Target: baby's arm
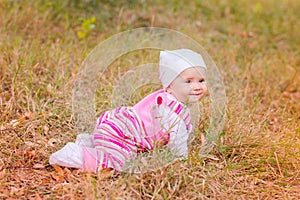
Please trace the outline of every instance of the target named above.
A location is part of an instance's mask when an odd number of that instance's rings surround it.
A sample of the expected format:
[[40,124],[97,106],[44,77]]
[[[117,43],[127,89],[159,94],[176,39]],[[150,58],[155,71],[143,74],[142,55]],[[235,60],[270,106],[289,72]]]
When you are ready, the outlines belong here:
[[171,129],[170,138],[168,146],[171,151],[171,152],[175,153],[175,155],[181,156],[184,158],[182,159],[187,159],[188,155],[188,148],[187,143],[188,137],[188,133],[182,120],[180,120],[177,124],[177,126]]
[[158,109],[159,114],[161,117],[161,127],[164,132],[170,134],[170,138],[169,141],[168,146],[171,152],[178,156],[183,157],[181,158],[186,159],[188,156],[188,148],[187,143],[189,135],[189,133],[183,120],[167,106],[161,105]]

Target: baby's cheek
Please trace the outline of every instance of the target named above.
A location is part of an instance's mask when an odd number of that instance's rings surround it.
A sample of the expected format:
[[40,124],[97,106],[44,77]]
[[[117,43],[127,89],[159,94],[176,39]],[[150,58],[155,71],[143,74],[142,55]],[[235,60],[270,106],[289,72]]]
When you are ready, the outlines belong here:
[[207,87],[205,90],[205,96],[208,92]]

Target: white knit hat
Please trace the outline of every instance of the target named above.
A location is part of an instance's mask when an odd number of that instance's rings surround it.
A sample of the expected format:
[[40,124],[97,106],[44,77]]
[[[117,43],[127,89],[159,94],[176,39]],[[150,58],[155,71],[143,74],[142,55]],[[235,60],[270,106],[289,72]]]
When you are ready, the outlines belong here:
[[171,50],[161,51],[160,54],[159,68],[160,74],[160,79],[164,88],[167,88],[176,77],[182,72],[186,69],[193,67],[202,67],[206,69],[207,69],[206,65],[201,55],[191,50],[187,49],[180,49],[176,50]]

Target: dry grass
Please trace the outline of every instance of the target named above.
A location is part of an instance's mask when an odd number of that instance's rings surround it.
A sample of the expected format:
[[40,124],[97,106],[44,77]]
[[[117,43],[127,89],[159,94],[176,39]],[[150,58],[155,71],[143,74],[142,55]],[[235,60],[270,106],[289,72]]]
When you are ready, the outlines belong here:
[[[299,38],[300,16],[298,10],[300,3],[296,0],[230,1],[197,1],[188,4],[181,1],[170,1],[166,3],[159,1],[149,4],[144,1],[132,0],[130,4],[114,3],[110,1],[100,4],[95,1],[30,1],[5,1],[0,1],[0,145],[0,199],[7,199],[244,199],[300,199],[300,189],[300,77]],[[114,174],[104,171],[94,176],[83,174],[76,170],[49,167],[48,160],[50,154],[63,146],[66,142],[74,140],[76,134],[74,120],[71,110],[71,93],[74,79],[85,56],[100,42],[112,34],[140,26],[159,26],[178,30],[192,37],[205,47],[215,60],[222,74],[228,97],[228,116],[220,147],[212,159],[202,160],[197,157],[200,139],[196,138],[191,149],[191,156],[187,162],[177,162],[156,171],[140,175],[122,174]],[[85,30],[81,20],[96,17],[96,29]],[[76,34],[80,31],[86,31],[87,35],[80,40]],[[103,94],[107,95],[111,91],[104,88]]]

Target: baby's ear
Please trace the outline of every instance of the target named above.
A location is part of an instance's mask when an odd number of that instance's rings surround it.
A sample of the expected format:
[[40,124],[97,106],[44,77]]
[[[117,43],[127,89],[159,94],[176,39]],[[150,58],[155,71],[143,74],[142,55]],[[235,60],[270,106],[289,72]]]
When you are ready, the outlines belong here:
[[171,90],[170,86],[168,86],[165,91],[170,94],[172,94],[171,91]]

